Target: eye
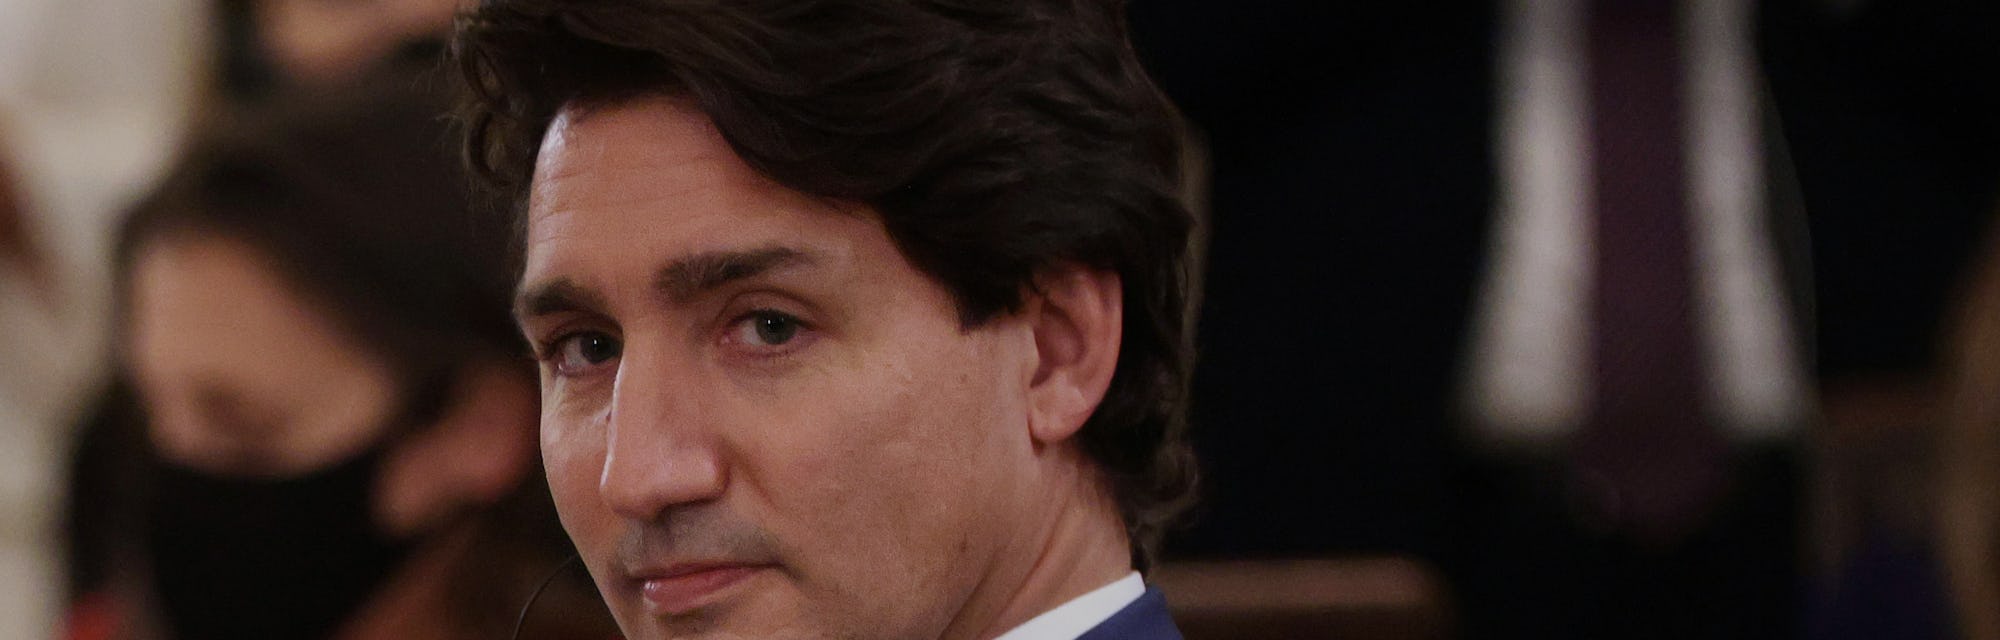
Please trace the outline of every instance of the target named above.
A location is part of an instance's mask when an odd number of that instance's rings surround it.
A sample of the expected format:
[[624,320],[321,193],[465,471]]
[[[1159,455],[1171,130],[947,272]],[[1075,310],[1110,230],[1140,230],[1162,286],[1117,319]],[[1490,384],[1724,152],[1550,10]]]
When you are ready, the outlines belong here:
[[577,377],[591,375],[596,368],[620,356],[623,344],[612,336],[599,332],[577,332],[558,339],[550,355],[550,359],[557,374],[566,377]]
[[734,340],[753,347],[778,347],[793,341],[802,329],[802,322],[792,315],[770,310],[757,310],[746,314],[739,322],[735,330]]

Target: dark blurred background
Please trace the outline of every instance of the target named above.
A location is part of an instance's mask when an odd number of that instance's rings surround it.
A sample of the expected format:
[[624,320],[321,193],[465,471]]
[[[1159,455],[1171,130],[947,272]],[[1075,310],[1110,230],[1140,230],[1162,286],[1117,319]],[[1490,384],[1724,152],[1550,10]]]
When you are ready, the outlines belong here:
[[[1438,582],[1462,637],[1949,637],[1957,632],[1929,516],[1951,346],[1946,329],[1983,254],[2000,173],[2000,5],[1981,1],[1554,2],[1444,3],[1186,2],[1155,0],[1132,3],[1134,33],[1159,82],[1206,138],[1211,222],[1196,385],[1196,434],[1208,471],[1205,510],[1169,549],[1185,558],[1379,555],[1418,559],[1412,580]],[[1763,261],[1694,260],[1692,267],[1750,272],[1706,277],[1763,279],[1772,317],[1729,316],[1768,325],[1797,383],[1758,418],[1732,420],[1688,406],[1685,428],[1736,429],[1722,451],[1728,479],[1688,530],[1659,541],[1603,515],[1574,477],[1575,441],[1594,419],[1567,417],[1567,436],[1522,435],[1521,416],[1482,414],[1475,370],[1494,314],[1496,272],[1526,210],[1550,202],[1514,195],[1552,187],[1518,184],[1549,172],[1522,168],[1521,137],[1590,125],[1591,73],[1645,73],[1595,54],[1650,37],[1667,39],[1681,69],[1681,126],[1732,116],[1753,124],[1735,129],[1748,160],[1681,150],[1683,164],[1722,163],[1758,170],[1738,245],[1765,253]],[[1569,68],[1572,110],[1533,116]],[[1542,297],[1528,305],[1558,327],[1591,329]],[[1588,16],[1624,11],[1671,17],[1635,29]],[[1525,142],[1585,141],[1556,153],[1590,155],[1587,132]],[[1606,207],[1571,221],[1638,216]],[[1702,190],[1700,170],[1689,168],[1689,192]],[[1687,197],[1692,219],[1708,203]],[[1530,290],[1563,283],[1528,279]]]
[[[1985,0],[1519,0],[1491,3],[1131,0],[1134,44],[1199,141],[1189,157],[1206,225],[1193,432],[1206,468],[1204,505],[1170,541],[1160,574],[1192,637],[1501,638],[2000,638],[2000,535],[1993,500],[2000,425],[1975,399],[2000,395],[1980,374],[2000,367],[1979,336],[1993,250],[1989,220],[2000,207],[2000,4]],[[74,428],[108,365],[110,238],[122,214],[166,169],[185,140],[222,113],[291,96],[347,91],[383,68],[435,66],[453,5],[449,0],[21,0],[0,6],[0,479],[0,637],[58,637],[84,586],[58,552],[79,525],[60,521]]]

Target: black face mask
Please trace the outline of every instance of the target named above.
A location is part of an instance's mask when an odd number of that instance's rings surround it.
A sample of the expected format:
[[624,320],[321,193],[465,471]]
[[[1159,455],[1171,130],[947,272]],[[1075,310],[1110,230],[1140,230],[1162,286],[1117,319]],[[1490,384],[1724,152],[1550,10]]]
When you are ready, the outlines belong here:
[[337,631],[409,555],[412,541],[393,540],[378,530],[373,513],[374,484],[389,446],[380,442],[366,452],[334,466],[299,477],[274,480],[220,476],[163,462],[154,474],[153,497],[146,522],[147,557],[151,559],[152,586],[164,624],[175,640],[322,639]]

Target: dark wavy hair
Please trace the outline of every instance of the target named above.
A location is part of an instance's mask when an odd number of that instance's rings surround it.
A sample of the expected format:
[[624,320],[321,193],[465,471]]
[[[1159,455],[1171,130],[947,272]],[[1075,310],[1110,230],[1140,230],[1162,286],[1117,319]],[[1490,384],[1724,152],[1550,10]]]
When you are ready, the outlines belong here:
[[1093,0],[488,0],[460,21],[452,49],[469,97],[460,109],[472,172],[512,206],[523,206],[539,143],[555,113],[571,101],[604,102],[660,93],[693,100],[750,167],[801,193],[870,204],[905,257],[952,292],[966,327],[1018,309],[1038,273],[1063,262],[1116,271],[1124,284],[1123,348],[1107,396],[1079,433],[1080,444],[1109,480],[1134,546],[1135,566],[1148,567],[1161,530],[1191,501],[1197,472],[1184,432],[1190,362],[1187,253],[1193,218],[1179,199],[1182,140],[1175,111],[1145,74],[1127,38],[1122,1]]

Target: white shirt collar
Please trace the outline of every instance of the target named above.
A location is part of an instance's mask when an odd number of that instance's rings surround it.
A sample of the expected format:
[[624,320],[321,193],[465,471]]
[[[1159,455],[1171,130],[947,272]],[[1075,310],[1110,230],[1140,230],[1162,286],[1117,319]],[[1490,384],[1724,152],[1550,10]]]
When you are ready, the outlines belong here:
[[999,636],[996,640],[1074,640],[1110,618],[1145,594],[1146,587],[1140,574],[1134,571],[1122,578],[1054,608]]

